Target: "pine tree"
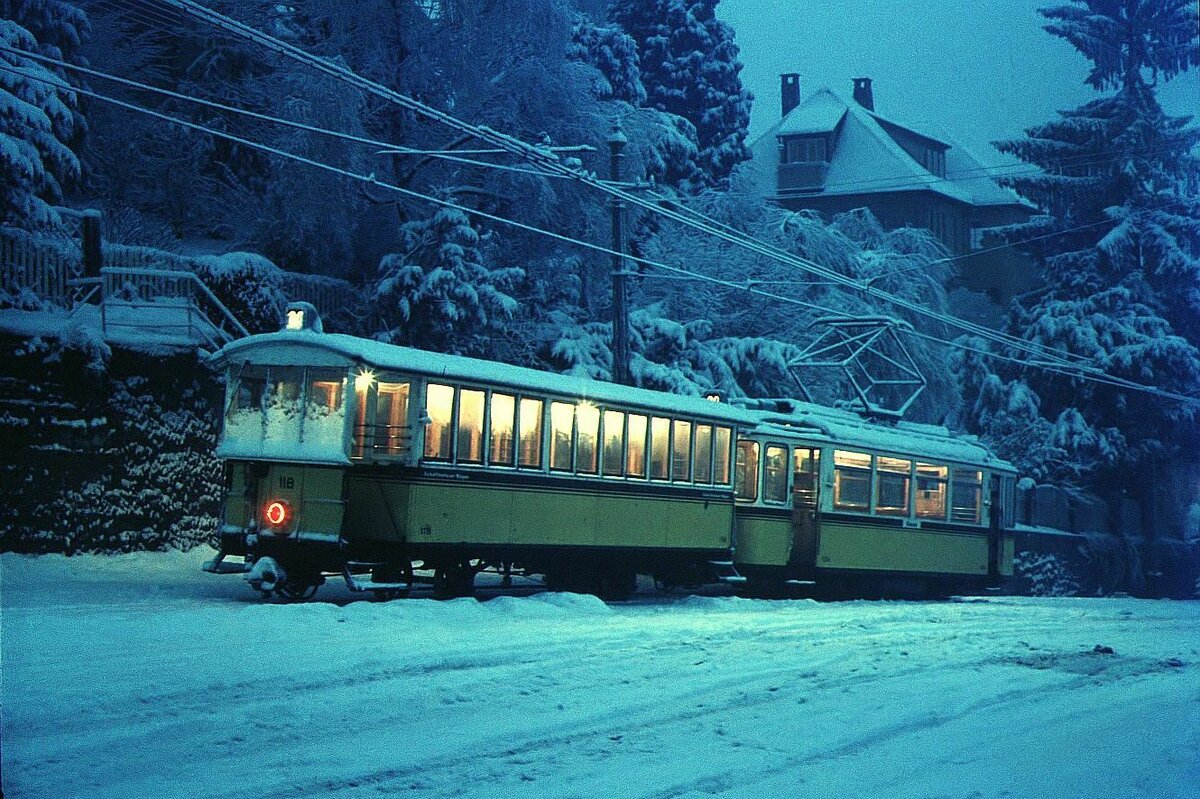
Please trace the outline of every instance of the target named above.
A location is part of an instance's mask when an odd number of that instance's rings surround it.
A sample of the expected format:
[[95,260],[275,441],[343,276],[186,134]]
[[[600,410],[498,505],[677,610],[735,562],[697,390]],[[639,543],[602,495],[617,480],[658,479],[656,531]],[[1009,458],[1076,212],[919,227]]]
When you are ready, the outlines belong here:
[[485,266],[478,233],[463,213],[450,209],[440,209],[427,219],[406,223],[401,230],[403,250],[382,259],[375,291],[376,303],[383,318],[390,321],[388,340],[438,351],[459,354],[478,354],[485,351],[490,336],[498,332],[516,309],[516,301],[507,293],[512,282],[522,277],[521,269],[491,269]]
[[692,188],[725,185],[734,166],[750,157],[745,145],[753,96],[742,85],[739,74],[742,68],[732,28],[716,18],[715,10],[719,0],[617,0],[612,9],[612,18],[638,43],[642,81],[648,96],[646,105],[687,119],[695,128],[699,152],[696,165],[700,172],[691,175],[671,174],[666,178]]
[[[1053,234],[1023,247],[1038,261],[1046,287],[1022,299],[1009,320],[1009,333],[1081,356],[1086,363],[1117,376],[1194,396],[1200,388],[1200,202],[1197,196],[1198,161],[1190,154],[1200,134],[1186,119],[1166,116],[1155,97],[1158,80],[1169,80],[1200,61],[1196,6],[1187,0],[1076,0],[1075,4],[1044,9],[1047,31],[1070,42],[1093,63],[1086,83],[1107,94],[1026,131],[1026,138],[997,143],[1000,149],[1041,168],[1037,175],[1012,179],[1010,184],[1047,214],[1002,232],[1012,242]],[[1034,400],[1020,404],[1024,414],[1034,407],[1043,424],[1051,424],[1050,444],[1064,453],[1049,477],[1093,483],[1159,456],[1194,438],[1196,414],[1190,405],[1042,372],[1018,373],[1014,367],[1000,368],[995,381],[982,378],[960,362],[966,382],[970,421],[1016,460],[1030,460],[1003,431],[1009,426],[998,398],[1031,394]],[[1042,445],[1024,438],[1022,446]]]
[[[26,75],[0,69],[0,222],[30,229],[51,229],[62,224],[54,205],[62,201],[64,186],[78,179],[81,165],[70,145],[76,134],[75,95],[65,88],[57,88],[46,80],[62,85],[62,80],[37,62],[11,53],[0,53],[0,63],[22,70]],[[11,48],[37,52],[39,43],[29,31],[9,19],[0,19],[0,44]]]

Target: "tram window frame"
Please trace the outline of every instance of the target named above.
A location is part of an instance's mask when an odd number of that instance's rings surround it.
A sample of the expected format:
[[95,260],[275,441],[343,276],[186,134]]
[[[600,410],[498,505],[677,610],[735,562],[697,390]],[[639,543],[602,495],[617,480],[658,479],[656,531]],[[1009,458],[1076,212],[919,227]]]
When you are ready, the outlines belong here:
[[[624,477],[625,451],[626,429],[625,422],[627,414],[623,411],[617,409],[605,407],[602,411],[601,434],[601,472],[603,477]],[[611,448],[609,443],[610,429],[610,424],[616,422],[620,430],[616,442]]]
[[[875,470],[874,509],[877,514],[889,516],[908,517],[912,507],[913,463],[911,459],[880,455],[875,458]],[[904,502],[903,506],[882,504],[885,487],[893,488],[896,481],[902,482],[903,488],[901,492]]]
[[[486,390],[468,387],[458,387],[455,398],[454,449],[456,463],[475,465],[483,465],[485,454],[486,417],[488,401]],[[469,451],[464,458],[463,447],[463,407],[464,399],[468,394],[479,396],[478,419],[478,457],[471,457]]]
[[[427,382],[425,386],[424,411],[427,422],[425,426],[422,456],[424,460],[439,462],[451,462],[455,449],[457,398],[458,390],[456,386],[449,384]],[[443,448],[439,447],[437,451],[431,453],[430,440],[430,433],[436,422],[431,411],[431,395],[434,388],[439,389],[448,389],[450,393],[448,406],[449,410],[449,417],[446,422],[444,455]]]
[[[303,424],[305,412],[306,370],[304,366],[287,366],[273,365],[268,367],[266,387],[263,399],[264,430],[262,439],[263,445],[288,445],[299,446],[303,439]],[[294,396],[285,396],[283,386],[290,386],[294,391]],[[277,396],[284,396],[276,406],[271,406]],[[273,412],[283,418],[272,418]],[[288,377],[276,377],[282,372]]]
[[[518,438],[517,433],[517,409],[518,397],[516,393],[504,391],[491,391],[489,394],[487,412],[487,431],[488,451],[486,461],[488,466],[515,468]],[[511,413],[501,417],[509,423],[508,428],[507,453],[503,452],[503,448],[497,446],[495,423],[497,398],[502,398],[510,402],[510,409]],[[500,457],[497,456],[497,451],[501,453]],[[507,459],[502,458],[507,454]],[[499,443],[503,443],[502,437]]]
[[714,428],[713,451],[713,481],[715,485],[728,486],[732,483],[732,445],[735,437],[733,429],[727,426],[717,425]]
[[[873,492],[873,476],[874,456],[868,453],[852,450],[835,449],[833,460],[833,508],[861,513],[870,513],[871,503]],[[863,478],[865,472],[866,479],[865,498],[862,502],[845,500],[846,489]],[[867,466],[850,461],[867,458]],[[849,482],[850,486],[845,485]]]
[[[546,401],[539,397],[520,395],[517,405],[517,467],[523,469],[542,470],[545,459],[544,453],[545,445],[545,421]],[[525,423],[527,418],[537,419],[535,429],[537,439],[534,446],[527,449],[525,445],[526,431]],[[536,413],[527,412],[527,403],[530,411],[536,403]],[[527,453],[537,459],[527,459]]]
[[[914,506],[915,516],[920,519],[937,520],[946,520],[949,507],[949,468],[946,464],[916,462],[914,472]],[[936,503],[929,505],[925,504],[936,499],[929,494],[940,495],[940,513]],[[933,485],[934,489],[923,488],[923,485]]]
[[[951,467],[950,476],[949,519],[954,522],[976,525],[981,524],[982,514],[984,475],[982,470],[973,468],[957,467]],[[960,505],[959,500],[960,485],[974,494],[974,502],[972,506]],[[972,511],[971,517],[967,517],[959,512],[965,510]],[[961,475],[974,475],[974,480],[960,478]]]
[[[412,381],[408,379],[394,378],[385,375],[373,380],[370,387],[361,393],[367,396],[362,427],[371,429],[370,446],[364,448],[375,456],[388,457],[402,457],[412,442],[404,442],[405,432],[411,429],[409,418],[412,406]],[[398,414],[390,411],[394,410],[395,399],[389,399],[387,406],[387,419],[383,419],[381,398],[386,395],[403,397],[403,412]],[[368,426],[365,421],[367,414],[374,420],[373,424]],[[375,408],[371,409],[371,394],[373,394]],[[396,419],[400,420],[400,424],[393,424]]]
[[693,456],[692,479],[695,484],[711,485],[713,481],[713,450],[715,438],[712,424],[705,424],[697,423],[693,429]]
[[[791,453],[786,445],[770,442],[763,447],[762,465],[761,474],[763,503],[786,505],[788,501],[791,469]],[[782,485],[773,484],[768,481],[773,477],[769,465],[772,455],[772,451],[777,451],[778,463],[777,476],[782,478]]]
[[[264,408],[268,383],[268,367],[246,363],[242,365],[238,373],[229,379],[230,391],[222,433],[225,438],[235,441],[250,441],[261,446],[264,439],[264,431],[266,420]],[[248,429],[256,427],[257,433],[252,437],[240,434],[243,427]],[[248,417],[244,423],[238,417],[243,414]],[[243,395],[248,400],[242,403]]]
[[[669,481],[672,455],[671,440],[672,421],[669,417],[657,416],[651,416],[649,426],[649,444],[648,448],[650,464],[648,472],[650,479],[654,481]],[[661,442],[661,458],[657,457],[658,446]]]
[[[692,455],[695,424],[690,420],[675,418],[672,423],[671,466],[671,482],[692,482]],[[679,451],[679,436],[680,428],[686,428],[686,440],[684,452]],[[684,468],[681,476],[679,467],[681,463]]]
[[[601,430],[601,422],[603,411],[600,407],[588,401],[578,403],[575,414],[576,423],[575,444],[575,452],[574,457],[576,474],[595,476],[599,475],[602,445]],[[590,466],[583,461],[581,443],[583,439],[583,419],[585,412],[588,417],[594,416],[594,425],[589,425],[591,436],[590,457]]]
[[[630,412],[626,414],[625,454],[625,476],[629,478],[647,480],[648,439],[649,433],[649,415]],[[640,443],[640,458],[635,451],[635,443]],[[635,424],[641,427],[641,432],[640,436],[635,433]]]
[[[759,494],[761,446],[758,441],[743,438],[738,440],[735,449],[735,499],[748,503],[757,502]],[[753,450],[753,457],[742,458],[743,452],[747,449]],[[751,466],[754,470],[753,475],[746,475],[743,470]],[[752,493],[746,493],[748,487]]]
[[[548,442],[549,450],[547,462],[550,471],[563,472],[572,472],[574,468],[574,459],[576,416],[576,403],[559,400],[552,400],[549,404],[549,419]],[[556,421],[556,410],[565,409],[569,415],[566,421],[566,437],[565,444],[560,439],[560,431],[558,422],[563,420]],[[565,445],[565,464],[560,462]]]

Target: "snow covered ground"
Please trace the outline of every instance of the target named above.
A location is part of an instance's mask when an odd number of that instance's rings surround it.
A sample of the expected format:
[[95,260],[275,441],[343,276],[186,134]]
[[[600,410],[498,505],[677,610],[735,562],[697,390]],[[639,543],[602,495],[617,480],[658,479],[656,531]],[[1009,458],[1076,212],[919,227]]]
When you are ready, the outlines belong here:
[[1174,797],[1200,797],[1200,603],[1119,599],[998,598],[952,602],[873,602],[751,601],[728,597],[645,596],[611,607],[593,598],[545,593],[472,600],[353,601],[343,589],[323,589],[322,601],[299,605],[261,604],[237,578],[200,574],[198,565],[211,553],[197,552],[73,558],[2,555],[3,787],[7,797],[230,797],[647,797]]

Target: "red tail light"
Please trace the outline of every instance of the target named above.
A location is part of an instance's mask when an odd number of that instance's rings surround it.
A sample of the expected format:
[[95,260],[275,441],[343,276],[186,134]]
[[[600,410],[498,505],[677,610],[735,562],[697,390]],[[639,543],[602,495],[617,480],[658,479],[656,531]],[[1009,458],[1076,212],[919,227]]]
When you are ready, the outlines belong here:
[[291,507],[285,500],[269,500],[262,508],[262,525],[267,531],[281,535],[289,532],[294,519]]

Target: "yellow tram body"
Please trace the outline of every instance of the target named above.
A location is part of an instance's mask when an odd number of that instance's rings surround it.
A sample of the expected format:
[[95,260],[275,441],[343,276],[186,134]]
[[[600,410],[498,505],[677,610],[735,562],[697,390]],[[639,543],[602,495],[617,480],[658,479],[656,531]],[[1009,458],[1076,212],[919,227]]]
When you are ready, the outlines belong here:
[[[319,332],[302,328],[249,337],[223,348],[214,358],[228,370],[227,407],[217,454],[228,462],[223,552],[209,570],[244,571],[259,590],[305,595],[329,573],[341,571],[352,588],[392,592],[411,584],[415,569],[434,570],[435,584],[450,594],[467,588],[484,565],[510,573],[543,574],[553,586],[620,596],[628,593],[638,572],[674,584],[721,580],[771,592],[794,583],[892,576],[995,583],[1012,573],[1012,468],[972,441],[929,426],[869,423],[850,413],[792,401],[763,401],[737,406]],[[245,555],[246,565],[223,564],[225,555]]]

